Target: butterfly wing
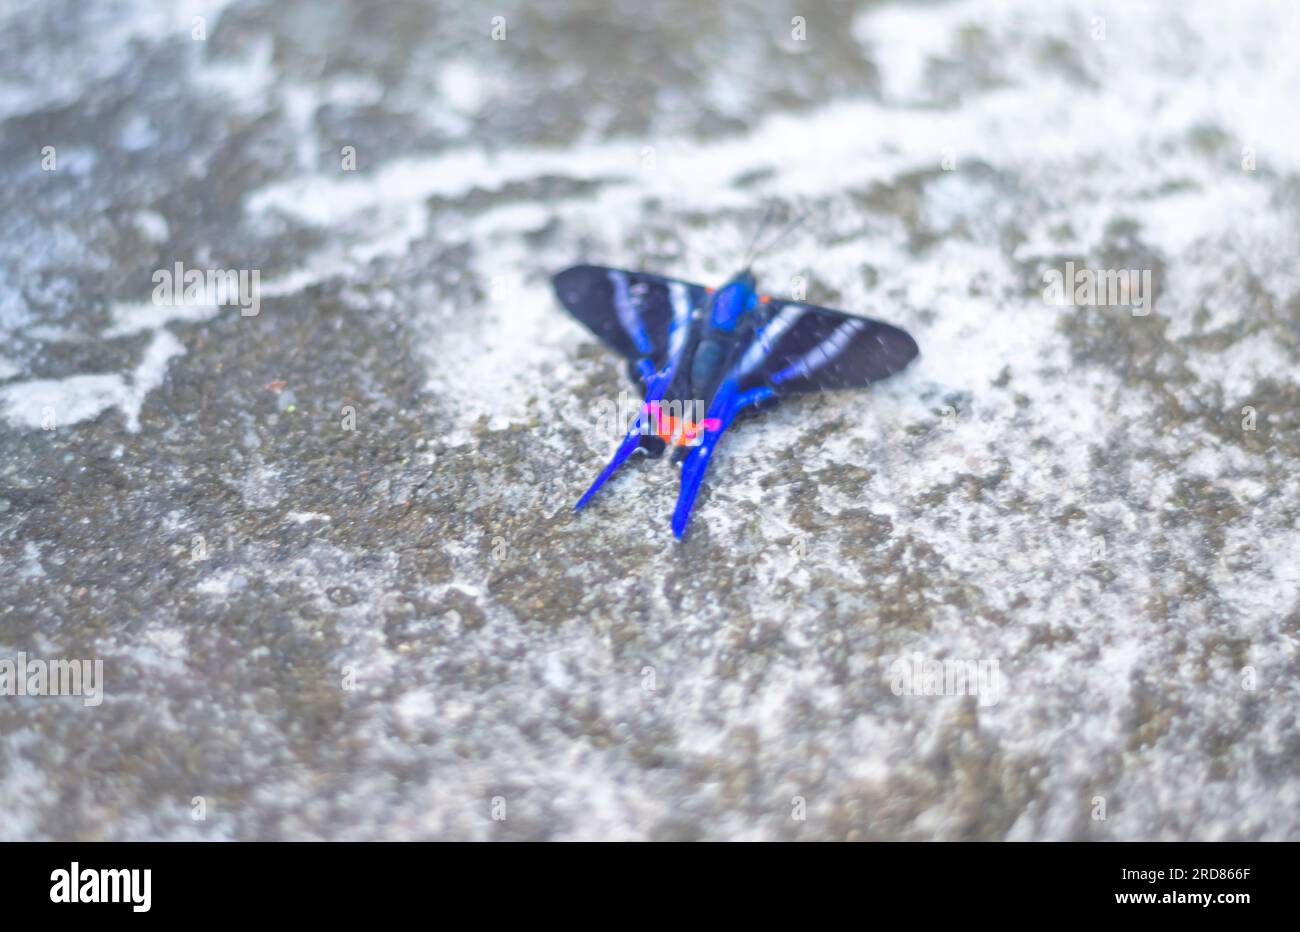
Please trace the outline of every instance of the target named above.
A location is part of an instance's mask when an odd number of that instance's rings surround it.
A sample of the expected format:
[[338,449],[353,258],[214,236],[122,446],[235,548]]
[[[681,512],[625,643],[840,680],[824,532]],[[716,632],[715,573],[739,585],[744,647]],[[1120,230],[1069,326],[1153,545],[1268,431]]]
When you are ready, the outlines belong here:
[[641,383],[645,403],[611,460],[574,507],[580,510],[637,448],[664,448],[664,439],[644,431],[651,405],[675,401],[670,392],[689,343],[691,327],[697,311],[707,305],[710,292],[703,286],[645,273],[597,266],[577,265],[554,276],[553,285],[558,299],[587,329],[629,361],[629,375]]
[[860,387],[899,372],[918,355],[917,345],[908,333],[889,324],[827,308],[779,299],[766,300],[766,316],[755,329],[724,385],[730,386],[728,398],[711,402],[710,415],[717,415],[716,426],[705,428],[703,441],[683,459],[681,488],[671,527],[679,539],[683,536],[713,449],[734,418],[745,409],[757,410],[772,398],[793,394]]
[[562,271],[552,279],[556,295],[565,308],[599,339],[630,361],[650,359],[656,370],[663,367],[685,339],[691,314],[708,304],[709,292],[704,286],[645,273],[590,265],[580,265]]
[[741,383],[746,388],[767,384],[780,396],[860,387],[884,379],[906,367],[918,354],[917,344],[908,333],[888,323],[800,302],[771,298],[767,303],[767,318],[757,329],[737,368]]

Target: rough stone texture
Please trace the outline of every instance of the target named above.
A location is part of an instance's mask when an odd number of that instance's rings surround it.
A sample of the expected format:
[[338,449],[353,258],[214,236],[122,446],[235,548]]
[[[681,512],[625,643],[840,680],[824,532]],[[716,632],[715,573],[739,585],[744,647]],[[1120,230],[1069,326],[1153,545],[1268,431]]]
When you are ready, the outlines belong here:
[[[95,709],[73,698],[0,697],[0,839],[464,839],[1281,839],[1300,835],[1300,381],[1300,159],[1293,142],[1295,4],[1076,2],[701,4],[606,3],[195,2],[16,0],[0,11],[0,654],[103,659],[107,698]],[[727,438],[684,544],[667,529],[677,478],[666,461],[633,465],[582,515],[569,510],[613,446],[595,416],[625,388],[620,365],[563,315],[546,288],[549,274],[580,259],[648,268],[712,283],[727,276],[767,207],[810,219],[756,265],[765,287],[891,319],[915,333],[924,356],[903,375],[868,392],[789,403]],[[1042,273],[1067,263],[1153,272],[1154,308],[1048,306]],[[260,271],[262,308],[154,306],[152,274],[174,265]],[[895,661],[996,662],[992,694],[898,695]]]

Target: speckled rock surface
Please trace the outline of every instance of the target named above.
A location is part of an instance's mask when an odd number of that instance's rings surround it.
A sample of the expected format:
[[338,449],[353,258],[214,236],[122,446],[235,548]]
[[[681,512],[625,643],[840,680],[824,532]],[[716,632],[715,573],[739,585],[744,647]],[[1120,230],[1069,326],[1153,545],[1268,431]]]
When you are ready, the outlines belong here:
[[[1285,3],[983,2],[658,5],[651,20],[633,3],[199,2],[16,0],[0,9],[0,658],[102,659],[103,704],[68,697],[0,696],[0,839],[1280,839],[1300,836],[1300,156],[1291,142],[1300,9]],[[586,512],[570,510],[614,444],[595,414],[625,389],[621,367],[554,304],[547,276],[576,260],[635,266],[715,284],[732,271],[766,209],[810,218],[755,268],[767,289],[890,319],[915,333],[923,358],[873,391],[792,402],[734,431],[722,448],[684,544],[668,532],[677,476],[666,461],[630,466]],[[155,272],[175,266],[259,271],[261,309],[153,302]],[[1150,310],[1046,302],[1044,273],[1067,267],[1150,271]],[[988,673],[979,695],[923,695],[900,684],[899,664],[969,663]]]

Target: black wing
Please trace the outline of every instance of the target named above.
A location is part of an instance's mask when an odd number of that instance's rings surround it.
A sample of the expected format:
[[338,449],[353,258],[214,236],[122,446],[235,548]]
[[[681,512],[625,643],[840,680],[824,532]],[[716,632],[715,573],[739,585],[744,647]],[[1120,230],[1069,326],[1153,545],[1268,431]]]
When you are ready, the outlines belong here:
[[606,344],[629,360],[650,358],[658,369],[665,365],[675,334],[684,339],[691,313],[708,305],[709,294],[705,286],[645,273],[581,264],[563,271],[552,278],[557,297],[567,310]]
[[918,346],[908,333],[890,324],[822,307],[774,298],[767,302],[767,316],[741,360],[740,372],[745,388],[768,383],[781,395],[861,387],[899,372],[918,355]]

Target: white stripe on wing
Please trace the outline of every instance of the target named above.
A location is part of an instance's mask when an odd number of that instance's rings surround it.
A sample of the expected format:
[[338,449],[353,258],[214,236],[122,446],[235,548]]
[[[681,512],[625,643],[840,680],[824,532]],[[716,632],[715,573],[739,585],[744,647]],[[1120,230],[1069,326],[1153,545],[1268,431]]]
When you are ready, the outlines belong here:
[[746,350],[734,372],[734,377],[741,378],[748,374],[764,360],[786,332],[803,316],[805,310],[797,305],[787,305],[770,321],[759,329],[750,345]]
[[844,352],[856,334],[864,329],[866,322],[861,320],[849,319],[839,326],[824,340],[815,346],[773,378],[774,382],[783,382],[791,378],[807,376],[828,363]]

